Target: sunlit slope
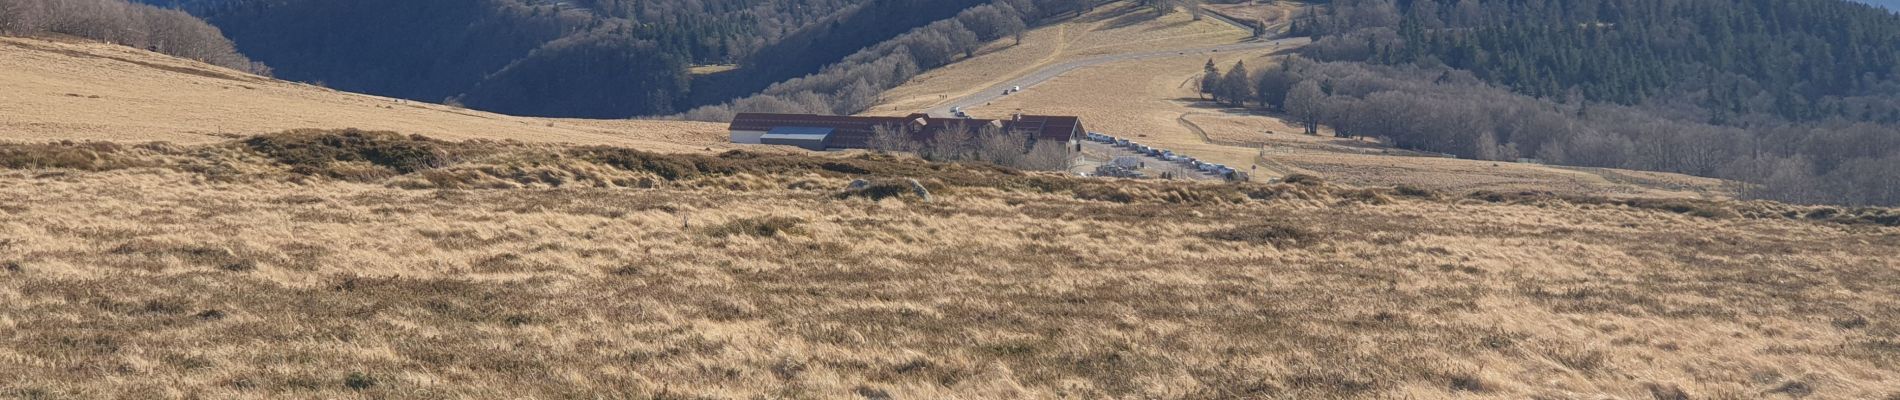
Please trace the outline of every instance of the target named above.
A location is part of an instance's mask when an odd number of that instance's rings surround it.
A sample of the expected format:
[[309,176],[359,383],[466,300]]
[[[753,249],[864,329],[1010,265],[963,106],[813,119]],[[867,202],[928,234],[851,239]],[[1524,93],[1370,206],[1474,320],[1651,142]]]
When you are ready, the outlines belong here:
[[0,140],[23,141],[75,140],[209,142],[236,136],[303,128],[353,128],[396,131],[446,139],[504,139],[585,144],[612,144],[666,151],[690,151],[723,146],[723,126],[709,123],[605,120],[563,120],[519,117],[331,90],[319,86],[269,79],[202,63],[114,45],[0,37],[0,117]]
[[[1224,71],[1241,61],[1252,71],[1275,67],[1282,57],[1290,56],[1301,41],[1259,49],[1208,53],[1186,51],[1178,56],[1109,62],[1071,70],[1017,93],[965,108],[972,116],[993,118],[1018,113],[1081,116],[1087,128],[1239,168],[1263,180],[1305,173],[1356,186],[1412,186],[1445,190],[1546,191],[1569,194],[1698,198],[1727,198],[1733,189],[1721,180],[1666,173],[1454,159],[1388,147],[1373,141],[1305,135],[1279,116],[1221,107],[1204,100],[1198,90],[1202,68],[1211,59]],[[1020,46],[1008,39],[993,45],[991,52],[932,71],[888,92],[870,114],[897,115],[937,107],[997,83],[1032,75],[1055,64],[1104,54],[1144,52],[1172,48],[1187,49],[1246,40],[1247,32],[1209,19],[1195,21],[1186,12],[1157,17],[1141,8],[1106,8],[1097,13],[1029,32]],[[1230,4],[1221,12],[1241,16],[1269,16],[1286,12],[1285,6],[1259,5],[1257,10]]]

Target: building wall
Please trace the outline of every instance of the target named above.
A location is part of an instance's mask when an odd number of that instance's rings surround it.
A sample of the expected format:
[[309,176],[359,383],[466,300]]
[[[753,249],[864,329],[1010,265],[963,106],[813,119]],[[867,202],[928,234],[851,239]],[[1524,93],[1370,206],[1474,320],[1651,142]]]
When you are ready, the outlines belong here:
[[730,139],[732,143],[741,144],[761,144],[761,138],[767,131],[737,130],[730,131]]

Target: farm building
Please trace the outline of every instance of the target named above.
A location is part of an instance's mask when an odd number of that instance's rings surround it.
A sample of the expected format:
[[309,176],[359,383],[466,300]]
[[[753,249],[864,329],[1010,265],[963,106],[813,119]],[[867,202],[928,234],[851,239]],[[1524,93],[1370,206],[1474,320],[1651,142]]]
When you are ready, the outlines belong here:
[[1053,141],[1066,144],[1082,138],[1086,131],[1077,117],[1065,116],[1017,115],[1003,120],[931,117],[925,114],[915,114],[901,117],[861,116],[837,116],[797,114],[740,113],[736,116],[729,127],[730,139],[733,143],[789,145],[814,150],[869,148],[877,127],[884,127],[888,130],[905,132],[920,143],[948,129],[976,129],[985,125],[1000,126],[1005,133],[1026,135],[1038,142]]

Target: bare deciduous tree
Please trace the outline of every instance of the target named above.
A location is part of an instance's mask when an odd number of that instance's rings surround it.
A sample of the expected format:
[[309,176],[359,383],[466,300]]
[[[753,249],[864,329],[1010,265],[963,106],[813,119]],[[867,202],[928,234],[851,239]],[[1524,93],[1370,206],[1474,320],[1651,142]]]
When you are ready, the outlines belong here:
[[54,34],[67,35],[149,50],[259,74],[269,74],[269,69],[244,57],[218,29],[186,13],[118,0],[0,0],[0,34],[25,36]]
[[1016,168],[1028,170],[1056,171],[1068,169],[1074,160],[1075,155],[1064,143],[1038,141],[1033,145],[1021,164]]
[[1285,107],[1288,113],[1300,123],[1306,134],[1316,134],[1320,119],[1324,114],[1324,103],[1327,95],[1320,88],[1317,82],[1310,80],[1297,83],[1286,96]]
[[938,132],[924,144],[920,155],[929,160],[938,161],[955,161],[968,160],[973,154],[975,139],[972,129],[959,123],[946,128]]
[[874,150],[882,153],[903,152],[916,152],[920,147],[913,135],[901,126],[894,126],[881,125],[873,127],[873,134],[870,139],[870,147]]

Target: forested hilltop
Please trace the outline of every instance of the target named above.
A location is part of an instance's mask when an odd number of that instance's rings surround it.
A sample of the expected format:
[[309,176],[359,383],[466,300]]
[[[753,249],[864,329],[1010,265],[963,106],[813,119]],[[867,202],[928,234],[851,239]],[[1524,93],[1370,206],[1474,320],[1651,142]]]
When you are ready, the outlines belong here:
[[1659,170],[1733,179],[1749,183],[1748,195],[1784,201],[1900,205],[1900,123],[1900,33],[1900,16],[1870,5],[1838,0],[1341,0],[1298,19],[1294,30],[1317,39],[1301,58],[1215,88],[1227,102],[1281,108],[1304,122],[1332,126],[1339,134],[1388,138],[1398,145],[1474,158],[1498,160],[1536,159],[1555,164]]

